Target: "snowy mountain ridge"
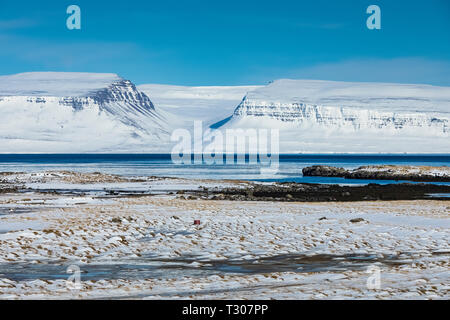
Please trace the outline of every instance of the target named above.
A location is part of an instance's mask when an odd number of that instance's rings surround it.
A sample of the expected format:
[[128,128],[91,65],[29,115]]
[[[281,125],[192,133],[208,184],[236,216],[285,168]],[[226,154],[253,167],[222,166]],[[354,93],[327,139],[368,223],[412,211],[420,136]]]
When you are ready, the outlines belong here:
[[266,86],[258,88],[248,93],[244,100],[264,105],[271,104],[300,104],[336,107],[371,109],[382,111],[412,112],[416,111],[427,112],[450,113],[450,87],[443,87],[428,85],[364,82],[350,82],[315,80],[301,80],[279,79]]
[[106,87],[112,83],[125,80],[116,74],[110,73],[93,73],[71,72],[29,72],[4,76],[0,76],[0,96],[53,96],[57,97],[70,96],[85,96],[90,93]]
[[265,87],[254,90],[247,95],[233,113],[234,117],[260,117],[294,123],[298,125],[318,125],[342,127],[348,127],[358,130],[369,128],[391,128],[399,130],[410,127],[432,129],[436,132],[446,133],[450,132],[450,88],[419,85],[406,85],[378,83],[353,83],[329,81],[283,80],[278,80]]
[[450,123],[448,115],[428,112],[399,112],[381,111],[374,109],[366,109],[347,107],[337,107],[313,105],[298,103],[285,103],[259,102],[245,98],[243,102],[237,107],[233,114],[233,117],[257,117],[280,121],[282,128],[286,123],[290,123],[300,126],[316,125],[329,127],[332,126],[339,128],[347,127],[356,130],[375,128],[379,129],[390,128],[398,130],[409,127],[414,127],[418,128],[425,127],[439,132],[446,133],[450,132]]
[[359,83],[311,80],[287,80],[283,79],[249,92],[235,110],[232,117],[222,128],[280,128],[280,142],[285,152],[450,152],[450,88],[424,85],[393,84],[383,83]]
[[222,130],[238,128],[242,129],[273,128],[280,130],[280,153],[376,152],[450,153],[450,88],[424,85],[412,85],[377,83],[359,83],[311,80],[278,80],[265,86],[229,86],[191,87],[153,84],[136,86],[130,81],[113,74],[38,72],[0,77],[0,153],[39,152],[171,152],[174,143],[169,140],[173,130],[179,128],[192,129],[195,120],[201,120],[204,126]]
[[[159,115],[149,97],[137,89],[133,83],[114,74],[62,73],[46,72],[42,73],[28,73],[0,77],[0,107],[3,117],[0,121],[0,152],[22,152],[22,148],[39,152],[53,152],[55,148],[62,151],[71,150],[78,152],[92,152],[136,148],[136,145],[154,145],[168,135],[165,125],[165,119]],[[16,126],[19,121],[23,126]]]

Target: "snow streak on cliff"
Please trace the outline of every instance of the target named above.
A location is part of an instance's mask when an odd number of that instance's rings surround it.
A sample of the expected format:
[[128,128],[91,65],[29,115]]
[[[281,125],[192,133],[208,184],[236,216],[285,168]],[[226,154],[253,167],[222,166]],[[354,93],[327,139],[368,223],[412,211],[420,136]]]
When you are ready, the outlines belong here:
[[0,152],[99,152],[134,151],[144,148],[151,151],[160,146],[160,142],[167,138],[169,133],[165,128],[165,119],[158,115],[153,104],[148,96],[138,90],[133,83],[114,74],[68,73],[43,72],[45,73],[29,73],[0,77],[0,111],[2,115],[0,119]]
[[440,152],[450,152],[450,88],[421,85],[409,85],[378,83],[358,83],[298,80],[278,80],[265,87],[249,92],[233,113],[233,117],[223,128],[234,128],[238,127],[247,128],[255,127],[280,128],[281,148],[283,152]]

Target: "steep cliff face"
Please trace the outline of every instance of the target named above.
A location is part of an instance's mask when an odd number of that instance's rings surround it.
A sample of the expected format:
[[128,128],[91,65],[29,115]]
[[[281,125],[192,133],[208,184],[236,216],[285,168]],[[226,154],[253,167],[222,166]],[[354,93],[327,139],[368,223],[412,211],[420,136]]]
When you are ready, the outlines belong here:
[[280,147],[283,152],[450,152],[450,88],[421,85],[410,85],[375,83],[354,83],[323,81],[291,80],[278,80],[268,85],[249,92],[235,110],[232,117],[222,128],[280,128]]
[[[72,106],[76,110],[80,109],[92,103],[96,103],[100,106],[106,106],[110,103],[117,102],[122,102],[141,110],[144,111],[154,110],[154,106],[149,97],[143,93],[138,91],[132,82],[128,80],[118,80],[113,82],[106,87],[91,91],[80,97],[76,96],[62,97],[60,103],[64,105]],[[34,98],[36,102],[46,102],[41,97]]]
[[165,127],[165,119],[157,113],[153,104],[146,94],[138,90],[133,83],[112,74],[56,73],[28,73],[19,75],[0,77],[0,111],[4,115],[0,122],[0,152],[64,152],[109,151],[128,150],[137,144],[151,148],[168,137],[168,132]]
[[93,92],[87,97],[83,99],[75,98],[71,101],[71,105],[75,110],[78,105],[88,104],[95,104],[99,106],[99,110],[104,111],[115,117],[124,124],[132,126],[147,133],[159,136],[169,133],[165,129],[165,119],[157,113],[151,100],[145,93],[138,91],[134,84],[128,80],[122,80],[113,83],[106,88]]
[[368,129],[394,129],[399,132],[403,129],[426,129],[428,133],[432,132],[436,134],[448,134],[450,131],[450,126],[449,117],[444,114],[421,112],[395,112],[372,110],[347,107],[329,107],[299,103],[278,103],[268,102],[264,104],[258,101],[253,101],[246,98],[236,109],[233,114],[234,117],[260,117],[262,121],[265,118],[278,121],[295,126],[312,126],[339,129],[353,129],[356,131]]

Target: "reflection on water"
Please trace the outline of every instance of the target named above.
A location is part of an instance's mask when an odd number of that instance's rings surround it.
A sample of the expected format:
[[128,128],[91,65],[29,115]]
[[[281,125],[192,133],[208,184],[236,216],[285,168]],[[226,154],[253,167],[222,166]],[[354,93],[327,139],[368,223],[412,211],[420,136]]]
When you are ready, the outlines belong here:
[[33,211],[33,209],[28,207],[0,207],[0,216],[8,215],[19,214],[29,213]]
[[450,198],[450,193],[435,193],[431,194],[428,194],[429,197],[434,198]]
[[[281,272],[315,272],[361,270],[372,264],[397,265],[411,262],[410,255],[405,254],[401,256],[372,254],[352,254],[342,255],[320,254],[315,255],[295,254],[286,254],[275,256],[241,260],[237,259],[225,260],[200,260],[190,254],[174,259],[160,259],[150,256],[137,260],[129,260],[118,263],[104,264],[90,264],[80,265],[82,280],[123,279],[152,279],[178,278],[185,276],[198,277],[228,273],[233,274],[251,274]],[[42,279],[40,280],[65,279],[69,276],[66,272],[69,264],[45,263],[39,264],[11,263],[9,264],[0,264],[0,278],[6,278],[17,281]]]

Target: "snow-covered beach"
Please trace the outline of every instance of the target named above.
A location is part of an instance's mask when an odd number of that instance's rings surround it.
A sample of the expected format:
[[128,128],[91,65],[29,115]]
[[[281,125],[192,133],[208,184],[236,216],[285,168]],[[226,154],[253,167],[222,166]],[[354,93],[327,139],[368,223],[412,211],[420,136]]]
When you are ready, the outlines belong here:
[[[18,186],[18,191],[6,190],[0,194],[0,299],[120,298],[167,299],[193,298],[272,299],[331,299],[340,298],[445,299],[449,299],[450,202],[442,200],[333,202],[302,202],[209,200],[183,194],[183,190],[214,188],[246,188],[250,182],[144,177],[135,178],[101,174],[76,174],[68,172],[2,174],[2,187]],[[75,288],[65,281],[73,274],[67,272],[69,266],[80,269],[80,286]],[[374,270],[380,270],[380,288],[368,288],[367,283]]]

